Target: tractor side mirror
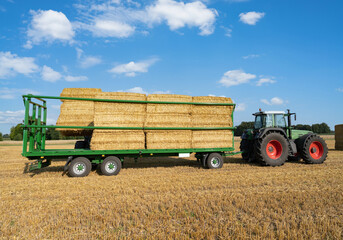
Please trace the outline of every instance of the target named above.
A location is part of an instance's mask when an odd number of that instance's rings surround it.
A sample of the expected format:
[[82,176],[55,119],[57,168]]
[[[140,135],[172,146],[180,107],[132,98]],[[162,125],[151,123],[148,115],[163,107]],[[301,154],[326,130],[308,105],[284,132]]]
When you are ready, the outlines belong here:
[[294,118],[296,122],[296,114],[294,114]]

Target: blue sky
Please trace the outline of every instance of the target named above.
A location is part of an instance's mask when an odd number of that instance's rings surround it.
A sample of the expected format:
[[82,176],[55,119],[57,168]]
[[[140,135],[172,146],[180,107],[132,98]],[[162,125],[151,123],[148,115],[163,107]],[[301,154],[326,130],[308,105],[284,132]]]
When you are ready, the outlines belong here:
[[[306,124],[326,122],[332,127],[343,122],[342,104],[343,100],[343,30],[342,1],[249,0],[197,1],[156,0],[152,1],[117,0],[89,1],[35,1],[1,0],[0,8],[0,132],[9,133],[9,128],[23,119],[23,106],[21,95],[29,93],[58,96],[65,87],[87,87],[100,88],[104,91],[131,91],[136,92],[186,94],[194,96],[214,95],[231,97],[237,104],[235,123],[254,120],[251,114],[261,108],[265,110],[285,110],[289,108],[297,113],[297,123]],[[59,114],[60,101],[48,101],[48,116],[50,124],[54,124]]]

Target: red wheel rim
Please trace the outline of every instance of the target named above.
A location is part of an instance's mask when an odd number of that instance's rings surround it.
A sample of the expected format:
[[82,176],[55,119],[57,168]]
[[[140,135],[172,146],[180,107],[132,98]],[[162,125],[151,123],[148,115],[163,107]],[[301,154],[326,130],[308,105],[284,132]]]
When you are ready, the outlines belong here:
[[281,156],[282,152],[282,146],[280,142],[276,140],[272,140],[267,144],[266,148],[266,152],[269,158],[273,159],[277,159]]
[[309,148],[309,152],[312,158],[315,159],[319,159],[323,156],[324,150],[324,149],[321,143],[317,141],[315,141],[311,143]]

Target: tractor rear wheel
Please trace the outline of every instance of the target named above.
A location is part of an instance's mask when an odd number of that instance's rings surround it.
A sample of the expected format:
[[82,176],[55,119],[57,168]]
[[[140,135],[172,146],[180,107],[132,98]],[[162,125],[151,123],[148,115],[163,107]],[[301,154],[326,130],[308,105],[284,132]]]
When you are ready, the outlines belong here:
[[327,145],[324,140],[320,137],[314,134],[313,134],[306,138],[306,139],[301,150],[301,155],[305,163],[314,164],[319,164],[323,163],[326,159],[328,153],[328,149]]
[[257,160],[261,162],[263,165],[270,166],[280,166],[284,164],[287,159],[289,153],[289,149],[287,141],[285,137],[279,133],[277,132],[269,132],[261,138],[255,141],[255,152]]

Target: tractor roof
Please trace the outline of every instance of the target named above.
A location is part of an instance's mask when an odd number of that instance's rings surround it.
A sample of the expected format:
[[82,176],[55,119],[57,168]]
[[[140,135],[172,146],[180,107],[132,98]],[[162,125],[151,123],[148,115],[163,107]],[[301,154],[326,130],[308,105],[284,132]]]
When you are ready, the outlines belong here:
[[256,116],[259,115],[274,114],[285,114],[285,112],[283,111],[259,111],[261,112],[257,112],[252,115]]

